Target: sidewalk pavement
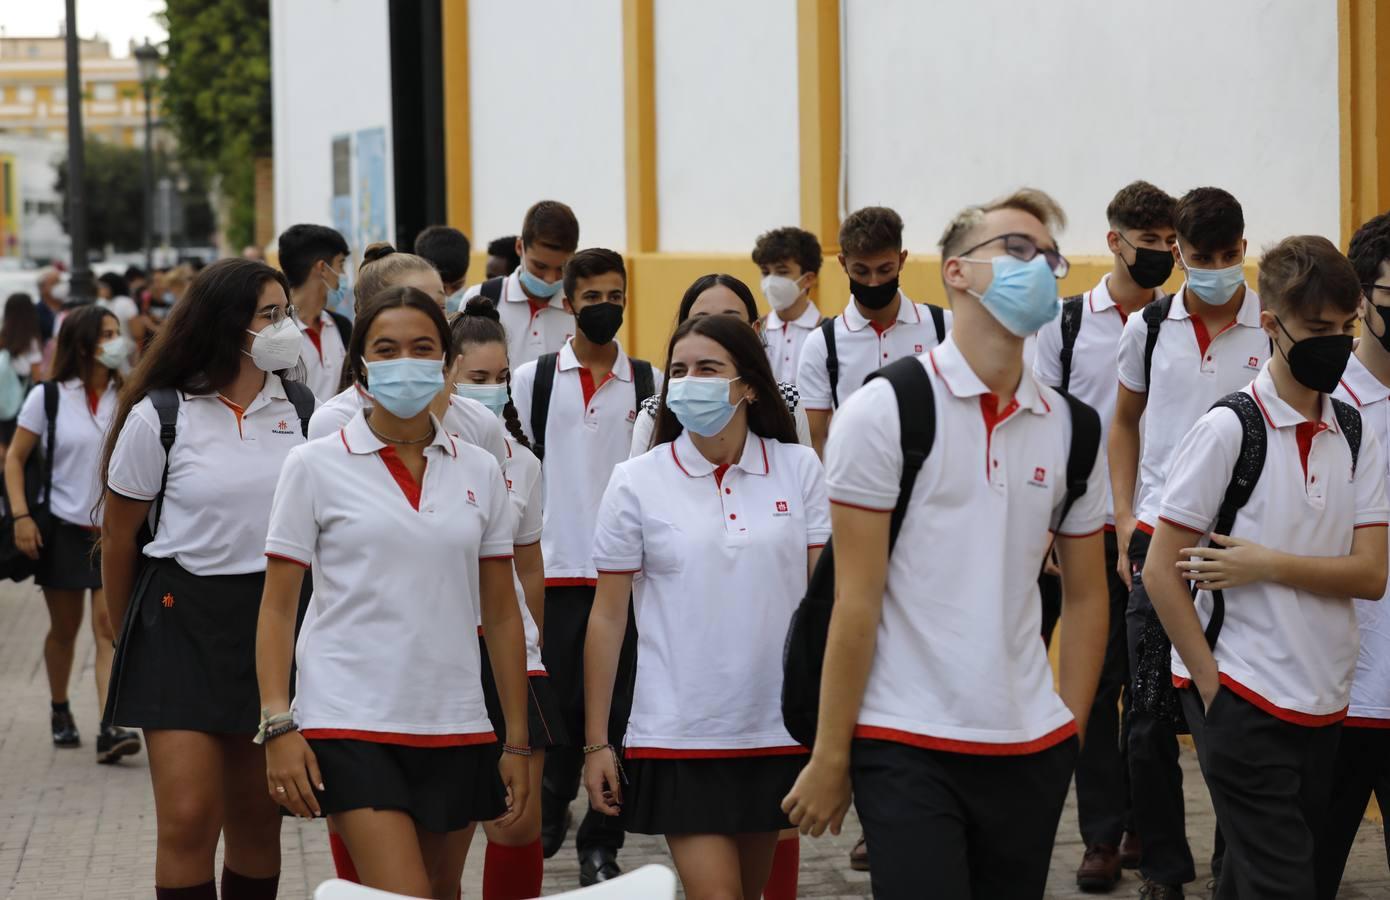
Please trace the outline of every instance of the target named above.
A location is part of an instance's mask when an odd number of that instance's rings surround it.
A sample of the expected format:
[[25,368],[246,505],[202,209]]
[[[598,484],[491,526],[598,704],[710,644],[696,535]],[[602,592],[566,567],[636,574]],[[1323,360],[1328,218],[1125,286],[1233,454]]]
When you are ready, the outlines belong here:
[[[53,749],[48,731],[48,692],[41,651],[48,618],[40,593],[30,584],[18,585],[0,584],[0,815],[0,898],[69,900],[151,898],[155,837],[152,798],[144,754],[112,767],[97,766],[93,760],[98,718],[94,696],[90,632],[82,634],[72,686],[72,703],[84,743],[80,750]],[[868,897],[868,875],[849,871],[846,857],[859,832],[851,816],[842,836],[802,841],[801,897]],[[311,897],[313,887],[333,874],[323,823],[287,820],[282,834],[283,866],[280,897],[292,900]],[[1356,900],[1390,897],[1382,827],[1368,822],[1361,829],[1340,897]],[[1073,801],[1069,802],[1060,825],[1047,898],[1069,900],[1085,896],[1075,889],[1074,873],[1081,854]],[[1190,834],[1198,860],[1209,858],[1214,821],[1192,753],[1184,753]],[[550,894],[577,887],[578,866],[571,840],[546,866],[545,893]],[[663,841],[633,834],[619,859],[627,869],[651,862],[670,864]],[[482,835],[476,839],[464,878],[465,897],[480,898]],[[1112,897],[1137,897],[1138,881],[1128,872]],[[1199,864],[1198,890],[1208,877],[1205,862]],[[576,821],[582,813],[582,800],[575,801]],[[923,871],[924,893],[932,873]]]

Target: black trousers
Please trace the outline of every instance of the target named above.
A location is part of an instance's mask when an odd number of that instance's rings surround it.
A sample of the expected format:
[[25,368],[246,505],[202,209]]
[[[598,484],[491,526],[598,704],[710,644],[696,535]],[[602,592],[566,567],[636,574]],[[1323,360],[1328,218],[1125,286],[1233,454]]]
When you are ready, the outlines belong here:
[[[1390,810],[1390,728],[1343,727],[1341,733],[1334,765],[1330,800],[1324,826],[1315,836],[1315,868],[1318,900],[1334,900],[1341,882],[1348,856],[1366,811],[1370,797],[1374,793],[1382,811]],[[1386,832],[1386,857],[1390,865],[1390,832]]]
[[[1142,876],[1163,884],[1186,884],[1196,879],[1195,866],[1186,835],[1182,772],[1176,731],[1170,723],[1136,710],[1129,715],[1127,752],[1130,781],[1133,825],[1143,843]],[[1140,574],[1148,548],[1148,535],[1136,530],[1130,545],[1132,585],[1125,617],[1130,671],[1134,671],[1137,643],[1151,605]]]
[[871,885],[874,897],[883,900],[929,896],[936,900],[1037,900],[1043,896],[1059,819],[1077,757],[1077,740],[1072,738],[1042,752],[1021,756],[984,756],[929,750],[887,741],[855,740],[852,746],[851,771],[855,805],[872,855]]
[[1219,824],[1228,844],[1215,896],[1219,900],[1306,900],[1315,896],[1314,835],[1322,832],[1332,785],[1332,772],[1341,725],[1306,727],[1285,722],[1261,710],[1225,687],[1220,690],[1206,712],[1195,687],[1182,691],[1182,703]]
[[[582,747],[585,742],[583,655],[588,622],[595,596],[594,587],[546,587],[544,633],[542,657],[561,707],[570,745],[550,747],[546,754],[542,790],[542,815],[545,822],[560,821],[578,792],[583,763]],[[628,624],[621,650],[610,715],[610,743],[620,747],[631,707],[636,653],[636,629],[629,609]],[[625,834],[618,818],[602,815],[590,809],[581,823],[576,836],[577,851],[581,856],[594,848],[606,848],[616,851],[623,846]]]
[[1078,758],[1075,777],[1080,834],[1087,847],[1102,844],[1117,848],[1123,833],[1131,826],[1130,782],[1126,752],[1128,709],[1121,713],[1118,707],[1122,692],[1129,680],[1129,661],[1126,620],[1129,591],[1116,570],[1118,555],[1116,535],[1108,531],[1105,536],[1109,614],[1109,631],[1104,660],[1095,697],[1088,721],[1087,736]]

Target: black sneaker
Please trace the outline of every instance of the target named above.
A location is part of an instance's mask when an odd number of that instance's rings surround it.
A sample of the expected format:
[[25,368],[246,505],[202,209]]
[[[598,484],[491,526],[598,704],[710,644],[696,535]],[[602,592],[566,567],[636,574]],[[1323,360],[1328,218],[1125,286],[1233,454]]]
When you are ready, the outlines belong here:
[[97,739],[97,763],[102,764],[111,764],[117,762],[121,757],[138,753],[142,747],[141,738],[136,732],[109,726],[103,726]]
[[1140,886],[1138,897],[1147,900],[1181,900],[1184,896],[1183,886],[1163,884],[1145,879]]
[[52,739],[55,747],[68,748],[80,747],[81,743],[80,736],[70,709],[52,710],[51,717]]

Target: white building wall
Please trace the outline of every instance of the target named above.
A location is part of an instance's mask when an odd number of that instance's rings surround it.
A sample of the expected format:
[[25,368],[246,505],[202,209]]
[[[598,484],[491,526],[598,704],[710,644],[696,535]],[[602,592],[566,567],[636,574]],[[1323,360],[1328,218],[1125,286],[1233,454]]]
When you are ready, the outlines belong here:
[[908,0],[844,0],[848,88],[848,206],[886,204],[896,207],[906,222],[905,242],[913,251],[933,252],[942,228],[956,210],[1026,184],[1046,189],[1060,201],[1072,220],[1061,241],[1066,252],[1104,254],[1105,207],[1115,191],[1134,178],[1145,178],[1177,196],[1196,185],[1216,185],[1230,190],[1243,204],[1251,252],[1290,233],[1321,233],[1337,241],[1339,228],[1339,144],[1336,4],[1253,0],[1174,0],[1156,8],[1088,0],[1060,3],[977,0],[970,3],[925,3]]
[[[271,43],[276,234],[296,223],[333,225],[332,140],[368,129],[385,129],[385,193],[386,235],[395,234],[394,209],[391,89],[387,0],[271,0]],[[354,172],[353,191],[360,189]]]
[[571,205],[581,225],[580,246],[605,246],[621,250],[626,244],[623,66],[621,0],[472,0],[468,3],[470,104],[474,243],[481,248],[491,238],[518,233],[526,208],[540,199],[555,199]]
[[654,0],[654,24],[658,217],[658,237],[660,250],[749,252],[759,232],[800,222],[796,3],[792,0],[701,0]]

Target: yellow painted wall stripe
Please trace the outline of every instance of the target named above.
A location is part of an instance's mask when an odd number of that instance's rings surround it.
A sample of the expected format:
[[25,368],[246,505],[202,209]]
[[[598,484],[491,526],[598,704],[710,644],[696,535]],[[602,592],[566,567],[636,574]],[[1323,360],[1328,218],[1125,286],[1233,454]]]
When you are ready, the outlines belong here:
[[840,64],[840,41],[839,0],[798,0],[797,7],[800,179],[800,211],[801,227],[817,235],[828,254],[833,255],[838,244],[841,151]]
[[655,252],[658,248],[656,142],[656,114],[654,68],[654,21],[653,0],[623,0],[622,11],[624,64],[624,102],[627,248],[630,253]]
[[442,46],[444,89],[444,128],[446,211],[448,223],[472,237],[471,143],[468,35],[468,0],[444,0],[441,7],[442,21]]
[[1339,80],[1341,175],[1341,230],[1344,247],[1358,226],[1373,216],[1390,209],[1390,138],[1382,149],[1378,138],[1390,134],[1390,9],[1378,9],[1377,0],[1338,0]]

